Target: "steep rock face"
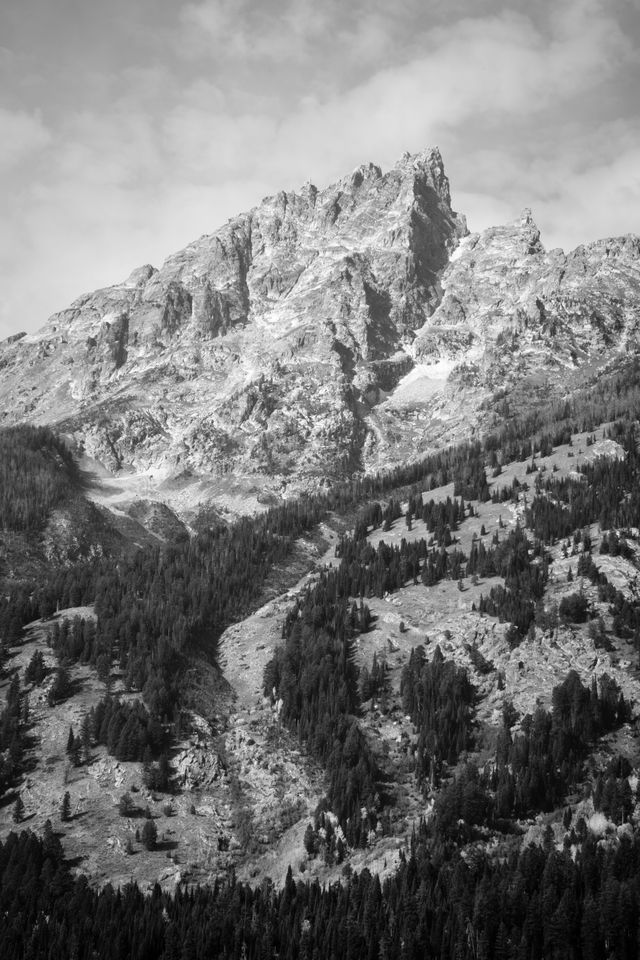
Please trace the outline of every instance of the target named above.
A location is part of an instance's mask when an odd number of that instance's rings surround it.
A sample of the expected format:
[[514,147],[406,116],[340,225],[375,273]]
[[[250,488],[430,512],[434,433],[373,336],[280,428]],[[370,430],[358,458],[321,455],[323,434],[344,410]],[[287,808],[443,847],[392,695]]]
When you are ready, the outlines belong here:
[[21,420],[52,423],[75,438],[99,468],[145,480],[137,495],[165,500],[183,512],[199,500],[261,501],[358,470],[380,468],[465,436],[486,424],[495,392],[525,401],[563,391],[575,370],[612,361],[620,350],[636,349],[640,300],[640,241],[634,237],[590,243],[569,254],[545,250],[529,210],[517,222],[468,236],[464,219],[452,211],[448,182],[438,150],[404,156],[388,174],[369,163],[322,192],[309,183],[297,193],[281,192],[170,257],[159,271],[147,265],[134,271],[124,283],[83,296],[51,319],[39,333],[0,343],[0,411],[4,425]]
[[516,222],[462,238],[441,278],[443,294],[440,304],[417,333],[412,351],[415,364],[395,389],[372,413],[371,421],[378,425],[374,443],[369,444],[369,461],[373,465],[407,457],[410,450],[420,452],[436,441],[446,441],[460,435],[465,423],[469,432],[490,422],[495,400],[507,398],[512,409],[556,396],[565,396],[587,371],[596,376],[598,369],[637,349],[640,318],[640,238],[632,236],[599,241],[582,246],[568,254],[558,249],[546,252],[529,209]]
[[426,358],[464,358],[468,364],[476,366],[480,377],[490,386],[503,385],[509,375],[500,362],[505,359],[556,369],[574,366],[608,350],[636,345],[640,299],[640,241],[636,236],[602,241],[579,247],[567,256],[560,250],[545,251],[528,209],[517,223],[469,236],[461,243],[443,277],[444,296],[439,307],[417,335],[416,356]]
[[53,317],[38,334],[0,345],[0,401],[4,424],[22,419],[55,423],[81,440],[88,454],[111,469],[152,470],[163,479],[180,472],[251,475],[279,491],[282,478],[307,481],[359,468],[367,429],[362,404],[376,401],[381,386],[391,387],[405,370],[413,337],[440,302],[439,278],[467,225],[451,210],[449,186],[438,150],[405,157],[385,176],[375,165],[363,166],[323,192],[308,184],[298,194],[282,192],[169,258],[160,270],[140,267],[123,283],[82,297]]

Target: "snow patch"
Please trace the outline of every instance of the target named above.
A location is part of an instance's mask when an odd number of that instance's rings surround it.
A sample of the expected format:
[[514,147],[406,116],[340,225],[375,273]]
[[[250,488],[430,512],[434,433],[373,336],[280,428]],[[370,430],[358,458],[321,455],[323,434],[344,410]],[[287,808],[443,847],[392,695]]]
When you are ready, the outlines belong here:
[[462,238],[449,257],[449,263],[453,263],[459,259],[470,244],[471,240],[477,241],[477,236],[470,235],[472,236]]
[[441,359],[434,363],[426,363],[418,364],[404,377],[400,381],[387,402],[391,405],[409,405],[427,401],[435,394],[443,389],[449,376],[455,365],[454,359]]

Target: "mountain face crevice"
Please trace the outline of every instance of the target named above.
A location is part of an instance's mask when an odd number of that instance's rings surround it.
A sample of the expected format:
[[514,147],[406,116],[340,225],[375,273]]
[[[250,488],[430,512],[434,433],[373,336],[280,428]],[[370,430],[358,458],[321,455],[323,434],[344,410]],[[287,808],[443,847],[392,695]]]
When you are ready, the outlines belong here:
[[554,393],[583,368],[610,362],[619,350],[637,349],[640,290],[640,242],[636,236],[595,242],[569,253],[545,250],[529,210],[513,223],[469,235],[464,218],[452,210],[449,182],[437,148],[412,156],[407,154],[387,173],[368,163],[322,191],[308,183],[298,192],[280,192],[169,257],[160,269],[141,266],[122,283],[81,296],[35,334],[0,343],[0,407],[4,426],[21,421],[53,424],[74,438],[81,449],[109,470],[144,475],[148,493],[170,500],[178,475],[193,493],[181,499],[182,507],[252,489],[267,497],[329,483],[356,469],[369,470],[417,457],[437,444],[462,438],[490,423],[489,402],[493,392],[530,387]]

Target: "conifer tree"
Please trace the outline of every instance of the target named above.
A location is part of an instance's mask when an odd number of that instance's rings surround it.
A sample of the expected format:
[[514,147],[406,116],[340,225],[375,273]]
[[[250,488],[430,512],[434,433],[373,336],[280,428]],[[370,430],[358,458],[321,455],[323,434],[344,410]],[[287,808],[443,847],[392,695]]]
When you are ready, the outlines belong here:
[[20,794],[19,794],[15,802],[12,815],[14,823],[18,824],[22,822],[24,818],[25,814],[25,810],[24,803]]
[[146,849],[151,851],[155,849],[157,841],[157,828],[153,819],[149,818],[144,820],[145,821],[142,831],[141,840]]

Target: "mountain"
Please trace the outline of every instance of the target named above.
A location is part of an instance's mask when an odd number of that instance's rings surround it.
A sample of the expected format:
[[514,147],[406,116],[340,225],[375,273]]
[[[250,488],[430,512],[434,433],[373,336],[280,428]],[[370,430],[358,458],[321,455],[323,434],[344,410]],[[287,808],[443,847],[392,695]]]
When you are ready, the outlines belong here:
[[508,226],[495,227],[465,238],[456,249],[442,279],[444,294],[437,310],[419,331],[414,346],[415,356],[430,364],[438,355],[456,363],[455,376],[462,382],[493,389],[510,390],[525,377],[538,386],[556,383],[583,365],[637,349],[639,328],[638,310],[640,299],[640,238],[633,236],[600,241],[582,246],[566,256],[560,249],[545,251],[529,210],[525,210],[520,220]]
[[6,957],[143,955],[161,958],[382,957],[633,957],[640,941],[640,487],[638,322],[640,241],[632,236],[547,253],[528,210],[514,223],[471,235],[453,209],[440,154],[432,151],[403,159],[387,174],[367,165],[328,189],[277,195],[154,268],[137,269],[125,283],[82,297],[39,332],[0,344],[0,940]]
[[560,250],[545,251],[529,211],[513,224],[468,235],[464,218],[452,211],[449,184],[438,149],[405,156],[386,174],[370,163],[322,191],[308,183],[298,194],[282,192],[169,257],[161,269],[140,267],[123,283],[82,296],[33,335],[11,338],[0,346],[2,424],[22,421],[53,424],[112,474],[144,481],[135,492],[167,502],[187,516],[199,502],[214,501],[241,512],[247,505],[403,461],[493,423],[493,394],[548,398],[550,392],[562,393],[581,368],[601,366],[637,344],[640,297],[640,241],[634,237],[592,243],[566,255]]
[[246,495],[256,490],[280,492],[282,484],[340,476],[362,468],[369,406],[377,401],[380,389],[393,387],[410,364],[408,349],[416,332],[440,302],[440,276],[466,225],[451,209],[448,182],[437,150],[414,157],[407,156],[385,176],[373,165],[364,166],[322,192],[309,184],[298,194],[282,192],[169,258],[159,271],[147,266],[134,271],[125,283],[84,296],[53,317],[39,333],[2,345],[0,401],[6,423],[22,419],[51,423],[80,440],[87,454],[113,471],[134,469],[154,478],[216,476],[216,482],[205,481],[207,497],[223,491],[239,479]]

